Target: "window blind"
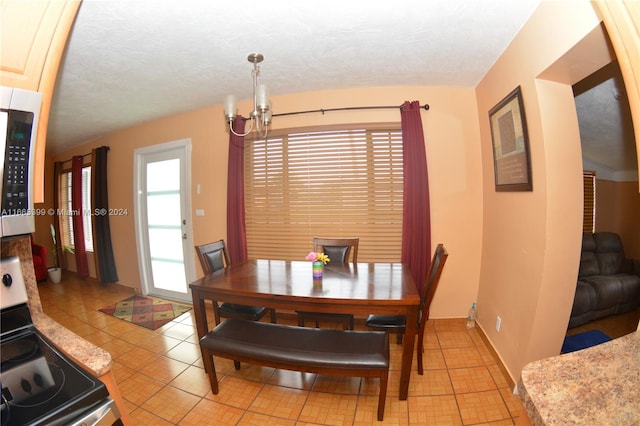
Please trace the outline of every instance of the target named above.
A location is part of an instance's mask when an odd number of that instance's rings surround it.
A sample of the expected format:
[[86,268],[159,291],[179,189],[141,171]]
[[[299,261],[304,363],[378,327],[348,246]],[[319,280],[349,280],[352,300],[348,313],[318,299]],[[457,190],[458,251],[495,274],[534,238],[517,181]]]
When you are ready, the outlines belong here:
[[592,233],[595,231],[595,199],[596,195],[595,188],[595,172],[583,172],[583,186],[584,196],[583,219],[583,232]]
[[88,252],[93,252],[93,233],[92,220],[91,199],[91,167],[87,166],[82,168],[82,189],[83,223],[85,246],[85,250]]
[[72,206],[72,172],[65,172],[60,175],[60,201],[59,205],[62,210],[59,212],[62,232],[62,243],[64,247],[75,247],[75,243],[73,229],[73,216],[79,214],[83,216],[83,222],[85,245],[86,251],[93,252],[93,240],[91,218],[91,167],[87,166],[82,168],[82,193],[83,199],[82,203],[83,207],[81,212],[74,212]]
[[61,210],[59,213],[61,229],[62,229],[62,243],[63,247],[74,247],[72,221],[72,216],[67,213],[72,211],[72,206],[71,202],[72,196],[71,172],[65,172],[60,175],[60,192],[59,190],[60,197],[60,201],[59,205]]
[[247,140],[245,151],[245,199],[248,257],[291,260],[303,260],[305,255],[313,249],[313,237],[359,237],[359,261],[400,262],[403,209],[403,167],[401,131],[398,124],[382,129],[369,129],[365,128],[295,132],[271,136],[267,139]]

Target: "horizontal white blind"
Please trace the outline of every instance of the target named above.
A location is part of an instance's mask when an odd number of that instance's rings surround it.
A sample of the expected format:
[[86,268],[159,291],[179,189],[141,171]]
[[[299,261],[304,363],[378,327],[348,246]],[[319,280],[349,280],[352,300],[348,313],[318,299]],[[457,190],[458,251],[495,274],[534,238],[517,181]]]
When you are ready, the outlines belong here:
[[313,248],[313,236],[338,237],[360,237],[358,257],[360,261],[400,261],[403,206],[403,168],[401,132],[399,128],[376,130],[360,129],[301,132],[251,141],[247,141],[245,152],[245,196],[248,254],[249,258],[300,260]]
[[60,222],[62,233],[62,247],[74,247],[72,215],[65,213],[73,211],[71,202],[72,198],[72,187],[71,172],[65,172],[60,175],[60,190],[59,192],[60,196],[59,205],[61,209],[60,216]]
[[62,243],[64,247],[75,248],[75,238],[73,230],[73,216],[82,214],[85,245],[85,251],[93,252],[93,234],[91,221],[92,217],[91,213],[91,166],[86,166],[82,168],[82,211],[78,212],[73,210],[72,203],[72,172],[65,172],[60,175],[60,199],[59,204],[62,210],[59,212],[62,235]]
[[91,200],[91,166],[87,166],[82,168],[82,189],[83,225],[85,245],[85,250],[89,252],[93,252],[93,232],[92,221]]

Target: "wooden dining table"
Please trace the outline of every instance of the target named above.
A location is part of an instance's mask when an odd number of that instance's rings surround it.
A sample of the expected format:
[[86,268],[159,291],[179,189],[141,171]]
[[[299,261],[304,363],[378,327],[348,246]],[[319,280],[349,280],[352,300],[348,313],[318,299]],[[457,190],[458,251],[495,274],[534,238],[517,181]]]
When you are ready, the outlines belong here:
[[209,274],[189,285],[192,295],[198,337],[202,338],[209,330],[205,300],[266,307],[274,309],[331,313],[344,313],[364,316],[374,314],[406,315],[407,319],[403,348],[399,395],[401,401],[407,399],[413,357],[420,297],[409,268],[401,263],[357,263],[325,266],[322,278],[313,278],[311,261],[248,260]]

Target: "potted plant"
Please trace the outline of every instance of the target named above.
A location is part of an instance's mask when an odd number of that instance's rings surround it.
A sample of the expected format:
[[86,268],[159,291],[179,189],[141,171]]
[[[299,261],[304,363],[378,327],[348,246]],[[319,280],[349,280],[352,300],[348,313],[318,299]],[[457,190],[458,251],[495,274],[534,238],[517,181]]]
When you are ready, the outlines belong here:
[[57,252],[57,248],[56,233],[53,224],[50,225],[52,239],[53,243],[53,251],[52,251],[54,258],[54,267],[48,268],[48,272],[49,278],[53,283],[59,283],[61,280],[61,268],[59,264]]

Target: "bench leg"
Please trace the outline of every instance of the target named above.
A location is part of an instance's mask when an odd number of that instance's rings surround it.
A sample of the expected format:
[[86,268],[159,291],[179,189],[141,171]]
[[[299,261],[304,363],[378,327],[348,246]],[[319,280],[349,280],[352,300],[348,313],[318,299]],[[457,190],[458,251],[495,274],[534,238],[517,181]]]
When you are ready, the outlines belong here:
[[203,359],[203,363],[205,368],[205,372],[208,374],[212,393],[214,394],[218,394],[219,390],[216,372],[212,354],[211,356],[207,351],[203,350],[202,353]]
[[235,360],[232,362],[234,362],[234,366],[236,370],[240,370],[241,366],[240,362]]
[[388,371],[385,371],[380,377],[380,390],[379,395],[378,410],[377,417],[379,421],[383,420],[385,406],[387,389],[388,381]]

